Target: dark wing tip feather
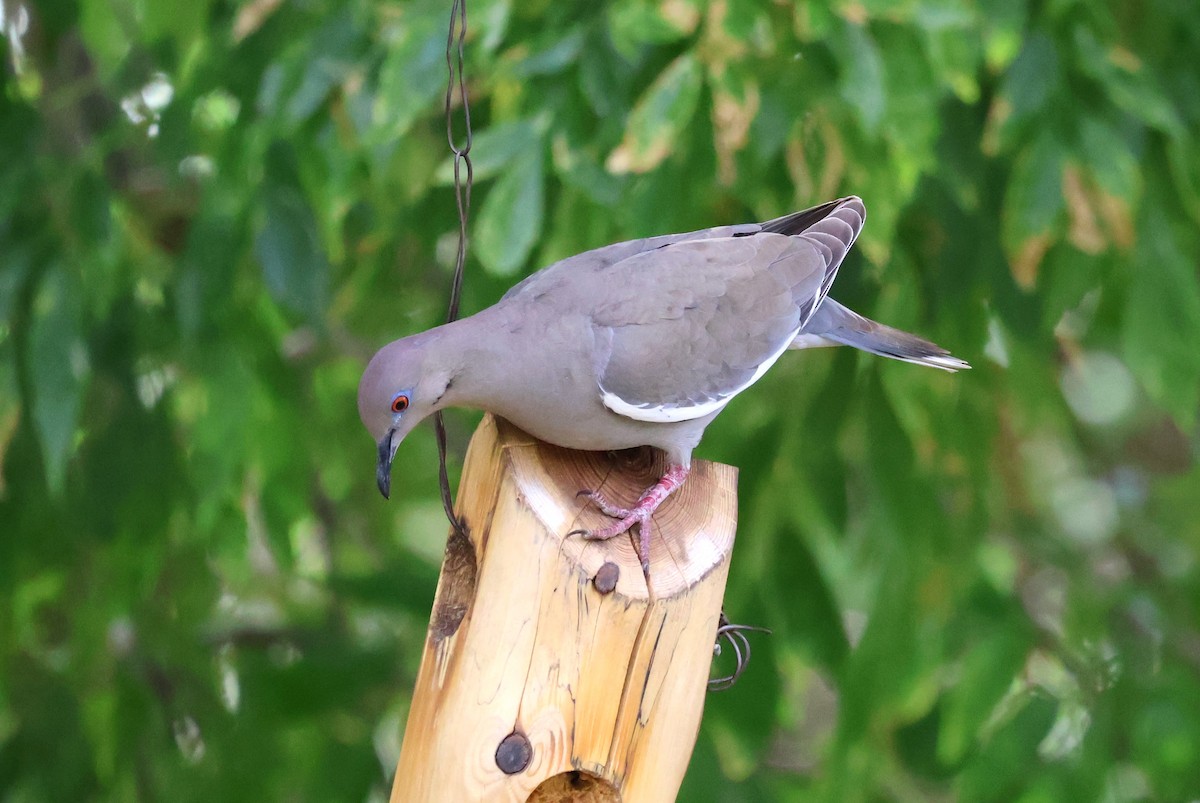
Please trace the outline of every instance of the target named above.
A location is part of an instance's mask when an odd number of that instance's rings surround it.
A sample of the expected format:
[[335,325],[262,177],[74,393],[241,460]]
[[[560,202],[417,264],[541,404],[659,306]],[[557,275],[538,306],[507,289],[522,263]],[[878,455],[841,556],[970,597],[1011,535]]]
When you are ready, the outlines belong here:
[[794,236],[810,244],[826,265],[819,289],[815,296],[801,304],[800,324],[805,325],[830,290],[839,268],[865,223],[865,206],[858,196],[848,196],[762,224],[762,231]]
[[[846,196],[803,210],[786,215],[760,224],[760,232],[783,234],[789,236],[801,234],[832,215],[843,218],[857,229],[861,229],[866,215],[864,202],[857,196]],[[857,216],[857,222],[853,222],[853,217],[848,214],[852,212]]]

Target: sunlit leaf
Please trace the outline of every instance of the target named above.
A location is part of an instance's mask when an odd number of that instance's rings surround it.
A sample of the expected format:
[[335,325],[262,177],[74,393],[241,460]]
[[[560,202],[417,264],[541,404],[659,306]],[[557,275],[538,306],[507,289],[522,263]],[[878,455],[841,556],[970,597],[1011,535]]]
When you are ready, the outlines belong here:
[[606,166],[610,171],[618,173],[650,171],[670,155],[680,134],[690,123],[696,109],[701,89],[701,75],[699,65],[693,56],[685,54],[674,61],[655,81],[638,100],[630,114],[624,137],[620,146],[609,155]]

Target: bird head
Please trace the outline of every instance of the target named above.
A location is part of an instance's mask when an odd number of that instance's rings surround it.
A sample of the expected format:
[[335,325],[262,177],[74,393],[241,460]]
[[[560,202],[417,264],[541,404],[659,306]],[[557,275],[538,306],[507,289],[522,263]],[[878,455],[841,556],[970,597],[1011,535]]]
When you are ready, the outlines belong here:
[[450,383],[451,372],[442,366],[433,365],[427,348],[432,340],[431,333],[427,332],[392,342],[379,350],[370,361],[360,382],[358,393],[358,407],[361,420],[377,444],[376,478],[380,492],[385,498],[389,497],[391,468],[397,448],[407,434],[421,421],[437,410]]

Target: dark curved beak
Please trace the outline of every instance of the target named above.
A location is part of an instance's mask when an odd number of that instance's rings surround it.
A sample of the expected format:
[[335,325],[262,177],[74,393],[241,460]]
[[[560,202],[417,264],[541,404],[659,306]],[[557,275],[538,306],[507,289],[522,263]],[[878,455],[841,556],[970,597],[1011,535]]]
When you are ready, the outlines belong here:
[[378,445],[377,480],[377,484],[380,492],[385,499],[389,499],[390,491],[390,477],[391,467],[395,450],[393,444],[394,429],[389,429]]

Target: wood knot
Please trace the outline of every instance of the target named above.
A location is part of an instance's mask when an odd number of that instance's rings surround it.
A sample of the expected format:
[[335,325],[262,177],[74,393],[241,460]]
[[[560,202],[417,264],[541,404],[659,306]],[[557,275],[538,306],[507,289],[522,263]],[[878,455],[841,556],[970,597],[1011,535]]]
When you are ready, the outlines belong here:
[[609,594],[615,589],[620,576],[620,569],[618,565],[611,561],[606,561],[599,569],[593,578],[593,585],[600,594]]
[[462,522],[464,534],[454,527],[447,541],[442,570],[442,591],[438,594],[431,617],[430,634],[435,644],[455,634],[468,612],[475,593],[477,574],[477,563],[474,545],[469,536],[469,529],[464,518]]
[[522,772],[529,764],[532,758],[532,747],[528,739],[524,734],[514,731],[501,740],[496,750],[495,759],[498,768],[508,776]]

